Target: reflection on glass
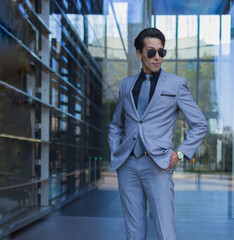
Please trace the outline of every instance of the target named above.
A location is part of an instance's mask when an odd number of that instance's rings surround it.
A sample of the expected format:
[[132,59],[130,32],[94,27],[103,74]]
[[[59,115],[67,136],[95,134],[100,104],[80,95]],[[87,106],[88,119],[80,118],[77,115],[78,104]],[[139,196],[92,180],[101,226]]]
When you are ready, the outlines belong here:
[[67,121],[65,120],[61,120],[60,123],[60,129],[61,133],[62,131],[66,131],[67,129]]
[[[11,220],[15,218],[19,218],[22,219],[22,215],[20,214],[26,213],[30,214],[30,212],[33,208],[31,207],[39,206],[37,195],[38,193],[38,189],[37,184],[33,184],[26,186],[18,187],[14,189],[9,189],[2,191],[0,191],[1,207],[0,215],[1,217],[1,233],[5,230],[9,230],[9,220]],[[8,221],[6,221],[5,222],[6,218]]]
[[181,59],[192,59],[197,58],[197,15],[179,15],[178,18],[178,58]]
[[231,21],[231,16],[229,15],[222,15],[221,22],[222,23],[221,30],[221,54],[227,56],[229,56],[230,52],[231,33],[231,25],[230,27]]
[[161,15],[163,16],[158,15],[157,17],[156,15],[156,24],[155,26],[164,33],[166,40],[165,49],[167,50],[167,54],[165,58],[166,59],[175,59],[176,57],[175,51],[176,45],[176,16],[172,15],[166,15],[168,16]]
[[67,16],[72,24],[74,28],[77,32],[77,33],[82,41],[84,41],[84,16],[80,14],[67,14]]
[[165,61],[164,60],[162,67],[166,72],[169,72],[175,74],[176,73],[175,70],[176,70],[175,67],[175,62]]
[[202,111],[207,112],[211,112],[217,110],[216,84],[215,77],[214,66],[214,62],[202,62],[200,63],[199,76],[199,105]]
[[[142,21],[143,3],[151,1],[101,1],[108,9],[105,13],[92,10],[103,7],[95,1],[43,1],[43,6],[50,15],[38,14],[40,1],[0,1],[1,8],[0,49],[0,165],[0,187],[4,188],[29,181],[46,177],[41,169],[49,165],[49,204],[60,203],[70,196],[79,193],[80,189],[90,185],[100,177],[99,170],[94,170],[95,163],[100,166],[96,156],[102,156],[104,144],[107,163],[109,158],[107,136],[103,137],[101,130],[107,128],[114,109],[119,87],[119,81],[132,71],[130,63],[133,59],[127,60],[128,46],[130,39],[137,35]],[[233,59],[231,46],[231,20],[233,16],[227,15],[158,15],[152,17],[152,25],[162,30],[166,37],[166,48],[168,53],[164,60],[163,69],[187,78],[190,91],[202,110],[209,124],[209,131],[201,146],[191,161],[178,164],[174,176],[176,195],[175,216],[233,218],[234,191],[233,174],[233,67]],[[47,197],[48,192],[40,189],[41,200],[38,193],[40,184],[31,185],[0,190],[1,207],[0,220],[6,222],[6,232],[14,225],[14,218],[27,211],[29,217],[31,207],[43,208],[40,201]],[[174,133],[173,141],[175,148],[182,142],[189,127],[182,114],[179,114]],[[42,144],[34,140],[40,140],[43,132],[47,132],[50,124],[49,141]],[[210,203],[214,204],[222,202],[222,208],[203,208],[203,203]],[[23,2],[29,5],[35,12],[34,20],[28,15]],[[48,34],[39,22],[40,18],[46,24],[52,34]],[[42,86],[47,80],[50,81],[50,90]],[[100,60],[101,73],[93,57]],[[191,198],[195,199],[192,203],[194,211],[189,212],[187,207],[191,207]],[[58,2],[66,17],[61,14],[60,8],[56,7]],[[103,98],[105,114],[101,111]],[[42,99],[52,106],[41,104]],[[52,71],[47,68],[49,58]],[[177,204],[184,205],[177,212]],[[40,62],[45,60],[44,55],[47,56],[43,66]],[[6,233],[0,228],[0,235]],[[40,161],[44,155],[46,161]],[[101,60],[107,56],[106,62]],[[42,96],[49,92],[48,97]],[[37,97],[38,101],[29,96]],[[99,139],[105,139],[105,144]]]
[[200,56],[201,58],[210,59],[218,55],[218,51],[219,49],[218,47],[220,43],[220,16],[218,15],[201,15],[200,18],[200,42],[199,40],[200,48]]
[[17,92],[12,89],[3,87],[4,86],[0,85],[0,90],[2,93],[0,97],[0,109],[2,116],[0,119],[0,134],[4,134],[18,136],[31,138],[35,138],[36,124],[38,120],[36,113],[38,108],[41,106],[41,103],[35,101],[28,96],[21,93]]
[[56,107],[59,107],[59,95],[58,88],[55,83],[54,85],[53,83],[54,87],[52,87],[51,96],[51,104]]
[[107,88],[103,90],[103,93],[106,99],[107,98],[112,99],[113,97],[113,95],[118,96],[119,88],[119,84],[120,80],[127,76],[128,69],[128,65],[127,62],[123,61],[121,62],[109,61],[105,63],[107,73],[106,71],[106,73],[108,78],[109,86],[105,87]]
[[[194,156],[191,161],[187,161],[178,163],[174,176],[176,194],[175,211],[175,215],[178,216],[225,218],[233,216],[233,160],[233,73],[232,75],[233,56],[230,56],[231,50],[231,15],[186,15],[170,16],[156,15],[151,18],[153,26],[157,27],[164,32],[167,40],[166,45],[169,54],[164,58],[163,69],[169,72],[175,73],[187,79],[190,91],[203,112],[209,125],[209,130],[203,142]],[[176,149],[183,140],[189,127],[184,118],[183,114],[179,113],[173,136],[173,144]],[[191,201],[187,201],[185,196],[192,196],[196,198],[199,192],[199,199],[194,202],[194,209],[196,209],[196,213],[188,212],[187,209],[191,205]],[[210,198],[215,204],[219,204],[222,200],[222,209],[201,208],[200,203],[205,205],[210,204]],[[183,208],[179,207],[177,212],[177,206],[183,202]]]
[[61,43],[61,36],[62,38],[61,29],[61,14],[54,14],[54,13],[50,15],[49,20],[51,34],[50,35],[50,41],[53,37],[54,38],[58,41],[57,42]]
[[[127,3],[113,3],[113,9],[110,3],[109,6],[109,15],[107,15],[107,54],[108,58],[113,59],[126,59],[127,48],[128,44],[127,39]],[[119,29],[122,29],[119,33],[118,26],[119,24]],[[116,18],[117,20],[119,22],[116,22]],[[121,36],[120,34],[121,31]]]
[[89,15],[87,16],[88,22],[88,34],[89,34],[88,38],[89,50],[94,57],[104,57],[105,55],[105,49],[104,51],[105,43],[105,16],[103,15]]
[[[120,32],[123,38],[127,40],[128,35],[127,31],[128,31],[127,27],[128,9],[128,3],[123,1],[121,2],[113,2],[113,7],[116,15],[116,19],[120,29]],[[127,45],[124,46],[127,47]]]
[[188,85],[188,86],[193,97],[197,102],[197,80],[196,82],[197,76],[197,63],[195,62],[179,62],[178,65],[178,75],[187,79]]
[[[1,170],[2,174],[0,176],[0,187],[5,187],[14,185],[27,182],[32,180],[38,174],[33,170],[34,158],[34,152],[36,143],[31,142],[12,139],[4,138],[0,138],[1,154],[0,158]],[[9,151],[9,149],[14,149],[14,151]],[[7,161],[4,160],[7,159]]]

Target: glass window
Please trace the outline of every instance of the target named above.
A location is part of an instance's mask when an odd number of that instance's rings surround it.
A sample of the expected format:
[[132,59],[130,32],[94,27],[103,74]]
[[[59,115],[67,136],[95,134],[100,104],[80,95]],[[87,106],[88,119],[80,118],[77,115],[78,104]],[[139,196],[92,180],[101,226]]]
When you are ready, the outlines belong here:
[[218,15],[201,15],[200,18],[200,37],[199,41],[200,47],[200,58],[207,59],[211,59],[218,55],[219,50],[220,38],[220,16]]
[[230,52],[231,33],[231,25],[230,27],[231,21],[231,16],[229,15],[222,15],[221,22],[222,20],[221,31],[221,48],[222,46],[221,51],[222,51],[221,54],[225,56],[229,56]]
[[89,15],[87,16],[88,22],[88,34],[89,34],[88,38],[89,46],[88,45],[89,50],[94,57],[104,57],[105,55],[105,49],[104,51],[105,43],[105,16],[103,15]]
[[123,61],[117,61],[119,62],[113,61],[109,61],[105,63],[107,64],[106,65],[108,81],[109,85],[106,86],[106,88],[104,88],[103,93],[105,97],[113,98],[113,94],[115,96],[118,96],[120,80],[127,76],[128,69],[128,65],[127,62]]
[[172,15],[165,16],[163,15],[161,16],[156,16],[156,27],[164,33],[166,40],[165,48],[167,51],[167,56],[164,58],[167,59],[175,59],[176,57],[175,49],[176,47],[176,16]]
[[51,33],[50,35],[50,39],[54,38],[59,42],[61,43],[61,35],[62,37],[61,30],[62,30],[61,27],[61,14],[51,14],[49,18],[50,29]]
[[[127,23],[128,19],[128,3],[126,2],[113,2],[113,5],[116,16],[116,19],[118,23],[122,37],[123,37],[123,39],[127,40],[128,36],[128,27]],[[125,43],[125,47],[127,48],[127,46]]]
[[41,107],[41,103],[35,101],[31,98],[27,96],[13,90],[9,88],[5,88],[0,85],[0,90],[2,93],[0,97],[0,103],[1,101],[0,109],[1,115],[5,117],[0,118],[0,133],[10,135],[33,138],[35,137],[35,133],[36,121],[39,120],[35,114],[36,108]]
[[197,58],[197,15],[179,15],[178,18],[178,58],[181,59],[192,59]]
[[175,64],[174,60],[173,62],[169,61],[165,61],[165,59],[162,65],[162,68],[166,71],[171,73],[176,74]]
[[189,88],[192,95],[195,100],[197,99],[197,63],[195,62],[179,62],[178,65],[178,75],[187,79],[188,85]]
[[[108,58],[113,59],[126,59],[127,48],[128,44],[127,39],[127,9],[126,4],[128,3],[113,3],[113,10],[110,3],[109,6],[109,15],[107,15],[107,54]],[[121,18],[119,15],[121,12]],[[117,18],[118,24],[116,21]],[[119,25],[119,30],[118,28]]]
[[198,98],[199,105],[202,111],[209,111],[211,112],[216,110],[217,108],[216,90],[215,81],[214,62],[202,62],[200,63],[199,76],[199,100]]
[[77,32],[77,33],[82,41],[84,41],[84,16],[80,14],[67,14],[67,16],[75,29]]
[[51,93],[51,104],[56,107],[59,107],[59,93],[58,84],[54,83],[52,84]]

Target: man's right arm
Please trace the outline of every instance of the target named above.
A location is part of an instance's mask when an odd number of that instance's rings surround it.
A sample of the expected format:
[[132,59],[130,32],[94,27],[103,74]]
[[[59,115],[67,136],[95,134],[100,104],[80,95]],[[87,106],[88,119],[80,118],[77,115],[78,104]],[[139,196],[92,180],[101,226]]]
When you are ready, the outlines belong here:
[[109,141],[110,151],[113,153],[117,150],[120,144],[123,137],[124,131],[124,112],[123,99],[122,82],[120,82],[120,85],[119,96],[117,104],[116,109],[113,115],[113,119],[111,123],[110,122],[109,133]]

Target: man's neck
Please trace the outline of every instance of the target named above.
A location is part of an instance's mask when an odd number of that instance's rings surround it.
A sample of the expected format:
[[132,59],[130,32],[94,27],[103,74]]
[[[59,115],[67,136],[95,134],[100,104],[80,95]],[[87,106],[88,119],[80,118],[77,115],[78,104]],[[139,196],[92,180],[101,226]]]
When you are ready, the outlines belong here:
[[145,73],[143,69],[140,70],[144,73],[144,75],[150,74],[154,76],[157,75],[159,75],[161,71],[161,67],[160,70],[157,72]]

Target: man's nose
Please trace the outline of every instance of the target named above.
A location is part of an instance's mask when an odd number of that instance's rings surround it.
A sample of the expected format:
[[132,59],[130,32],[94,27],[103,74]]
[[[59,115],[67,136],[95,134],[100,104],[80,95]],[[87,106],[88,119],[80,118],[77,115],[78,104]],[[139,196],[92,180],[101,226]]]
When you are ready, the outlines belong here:
[[157,50],[156,53],[154,57],[155,59],[159,59],[160,55],[159,57],[159,54]]

